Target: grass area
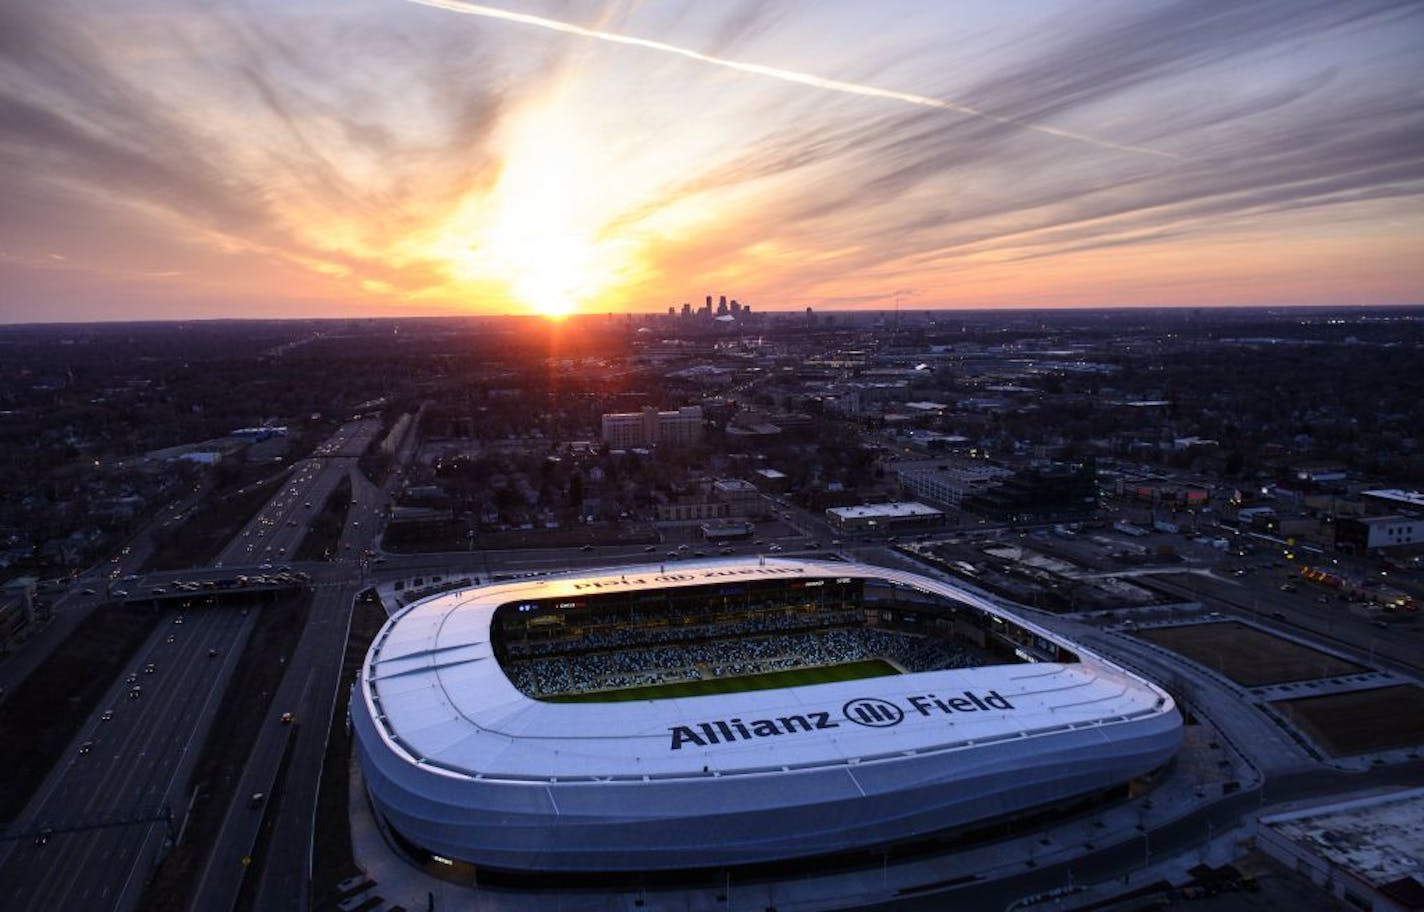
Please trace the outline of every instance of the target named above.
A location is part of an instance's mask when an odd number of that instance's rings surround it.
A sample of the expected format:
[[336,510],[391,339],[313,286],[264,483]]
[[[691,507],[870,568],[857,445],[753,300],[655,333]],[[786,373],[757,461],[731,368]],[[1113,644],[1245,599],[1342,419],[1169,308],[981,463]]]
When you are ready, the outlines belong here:
[[340,535],[344,527],[352,498],[352,488],[349,475],[343,477],[330,494],[318,513],[311,521],[307,532],[292,557],[293,561],[322,560],[335,560]]
[[1413,685],[1401,685],[1391,687],[1272,702],[1271,706],[1284,714],[1333,757],[1346,757],[1366,753],[1424,745],[1424,688]]
[[1363,670],[1362,666],[1240,623],[1226,622],[1155,628],[1139,631],[1136,635],[1178,653],[1199,664],[1225,675],[1243,686],[1252,687],[1357,673]]
[[549,702],[574,703],[619,702],[638,700],[654,700],[777,689],[870,678],[900,674],[894,666],[882,659],[869,659],[843,664],[731,677],[715,678],[598,692],[541,698]]
[[102,605],[74,630],[46,661],[34,670],[0,706],[0,744],[6,745],[4,775],[0,777],[0,820],[10,820],[19,814],[122,669],[157,624],[159,613],[150,609]]
[[[336,884],[361,872],[356,866],[352,854],[348,800],[349,764],[352,754],[352,740],[346,724],[349,690],[343,687],[338,690],[318,792],[315,825],[311,893],[313,910],[337,909],[341,896]],[[371,589],[371,596],[358,599],[353,611],[340,680],[347,681],[354,679],[370,644],[388,617]]]
[[[187,909],[202,865],[214,841],[260,727],[271,720],[271,699],[287,667],[278,658],[292,654],[305,626],[311,605],[310,592],[264,603],[254,600],[250,610],[260,611],[223,698],[190,780],[195,794],[183,842],[174,846],[163,860],[146,889],[140,908],[162,911]],[[174,813],[183,814],[181,806]]]
[[183,525],[154,533],[155,551],[143,567],[150,571],[174,570],[207,565],[271,497],[287,478],[286,473],[282,473],[245,492],[240,490],[219,496],[195,509]]

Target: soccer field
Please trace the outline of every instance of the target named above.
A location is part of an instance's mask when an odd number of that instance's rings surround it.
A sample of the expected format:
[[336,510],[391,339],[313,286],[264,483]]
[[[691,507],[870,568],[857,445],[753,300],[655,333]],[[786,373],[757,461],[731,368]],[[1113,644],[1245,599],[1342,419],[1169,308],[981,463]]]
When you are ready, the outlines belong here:
[[871,659],[846,664],[732,677],[706,679],[598,692],[542,697],[547,702],[582,703],[664,699],[776,689],[900,674],[892,664],[880,659]]

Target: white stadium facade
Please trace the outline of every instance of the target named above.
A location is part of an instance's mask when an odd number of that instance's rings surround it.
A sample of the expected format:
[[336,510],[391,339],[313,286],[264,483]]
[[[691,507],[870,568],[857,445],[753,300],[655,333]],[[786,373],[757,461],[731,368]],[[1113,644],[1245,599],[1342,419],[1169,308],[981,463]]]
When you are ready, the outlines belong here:
[[[892,847],[937,834],[965,831],[1111,792],[1166,765],[1180,747],[1183,721],[1165,691],[1005,608],[946,582],[861,563],[767,559],[619,569],[489,584],[430,597],[402,609],[380,630],[363,664],[350,707],[366,790],[388,833],[419,859],[510,872],[641,872],[743,865]],[[685,677],[786,667],[795,660],[777,656],[779,643],[825,651],[866,642],[953,664],[919,672],[890,660],[894,672],[855,679],[687,697],[559,702],[559,690],[602,686],[664,680],[629,667],[648,657],[686,664]],[[736,662],[715,658],[720,630],[735,631]]]

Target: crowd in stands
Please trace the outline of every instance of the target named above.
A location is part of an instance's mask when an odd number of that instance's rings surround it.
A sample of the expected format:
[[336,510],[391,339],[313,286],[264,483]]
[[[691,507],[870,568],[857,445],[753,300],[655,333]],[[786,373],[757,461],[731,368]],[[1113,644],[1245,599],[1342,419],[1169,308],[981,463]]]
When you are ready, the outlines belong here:
[[906,673],[985,664],[984,657],[968,646],[929,636],[849,624],[827,628],[767,634],[768,630],[776,630],[776,615],[766,615],[772,627],[732,625],[718,629],[716,639],[708,639],[706,628],[638,627],[632,631],[668,633],[668,640],[626,640],[615,645],[640,644],[629,648],[558,655],[540,653],[534,658],[506,658],[505,669],[516,687],[533,696],[594,692],[709,678],[738,676],[843,664],[870,659],[884,659]]
[[862,616],[861,610],[843,610],[762,612],[751,610],[737,613],[729,617],[683,617],[670,619],[664,614],[649,619],[634,612],[630,615],[580,615],[577,627],[563,635],[529,640],[507,639],[505,644],[506,655],[516,658],[533,658],[541,656],[559,656],[654,644],[688,643],[731,637],[747,637],[776,632],[816,629],[859,622]]

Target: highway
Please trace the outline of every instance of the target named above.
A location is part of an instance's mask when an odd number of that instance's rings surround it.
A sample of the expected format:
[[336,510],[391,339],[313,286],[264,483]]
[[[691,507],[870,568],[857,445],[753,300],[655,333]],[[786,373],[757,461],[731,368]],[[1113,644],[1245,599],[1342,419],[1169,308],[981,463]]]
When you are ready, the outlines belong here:
[[[170,831],[159,813],[171,810],[174,828],[179,825],[187,803],[187,781],[256,614],[228,607],[184,613],[165,612],[153,633],[112,686],[29,805],[7,832],[17,837],[0,846],[0,905],[8,910],[133,909]],[[134,683],[141,689],[138,697],[129,698]]]
[[294,463],[288,478],[268,502],[220,553],[214,562],[215,566],[248,565],[289,561],[306,533],[310,520],[319,514],[328,497],[344,477],[348,477],[358,458],[371,443],[380,429],[380,422],[374,419],[366,419],[345,424],[319,447],[313,457]]
[[106,593],[126,576],[136,575],[154,551],[153,536],[156,531],[179,521],[200,503],[210,489],[207,485],[202,485],[181,500],[163,509],[112,558],[90,568],[76,577],[69,589],[55,599],[52,619],[45,629],[31,638],[22,649],[0,662],[0,700],[9,693],[42,662],[96,608],[107,601]]
[[[11,909],[125,910],[135,908],[149,877],[186,812],[192,770],[257,614],[221,601],[201,607],[164,610],[156,629],[106,694],[0,845],[0,908]],[[274,700],[274,721],[257,740],[228,817],[243,819],[251,791],[284,792],[275,822],[273,862],[275,909],[305,906],[308,850],[315,792],[351,604],[358,587],[361,556],[385,504],[381,492],[360,478],[354,462],[379,432],[380,422],[369,419],[346,424],[321,446],[318,455],[295,464],[279,490],[219,556],[225,567],[136,575],[147,552],[141,542],[83,575],[63,604],[66,614],[78,618],[105,601],[104,587],[144,587],[135,598],[162,591],[161,601],[206,598],[208,589],[181,594],[173,588],[177,580],[205,582],[266,569],[272,558],[287,558],[299,545],[308,525],[342,477],[352,477],[356,496],[340,546],[352,556],[333,565],[308,565],[315,589],[312,613]],[[206,878],[218,899],[199,898],[194,909],[232,908],[243,868],[238,864],[238,879]],[[296,752],[285,789],[274,789],[276,767],[289,736]],[[157,524],[178,522],[197,502],[192,497],[159,515]],[[225,823],[218,849],[244,842],[243,828]],[[286,710],[311,723],[285,727],[275,717]],[[226,856],[216,851],[206,873],[225,871]],[[254,823],[237,858],[251,850]],[[129,698],[134,682],[140,694]]]
[[[344,471],[352,482],[352,500],[330,569],[315,574],[314,598],[309,620],[291,657],[272,704],[272,720],[259,732],[236,791],[237,798],[226,812],[212,850],[205,863],[191,908],[202,911],[231,909],[244,888],[254,897],[256,909],[307,909],[311,843],[319,782],[353,602],[361,587],[367,549],[386,509],[386,495],[359,472],[352,457],[363,451],[375,429],[371,427],[333,447],[333,454],[321,460],[324,472]],[[271,823],[260,857],[254,856],[264,816]],[[245,798],[259,791],[270,797],[263,808],[250,808]],[[281,724],[280,715],[289,711],[297,721],[292,725]],[[305,483],[336,485],[338,477],[323,481],[313,477]],[[290,757],[284,766],[283,755],[290,750]]]

